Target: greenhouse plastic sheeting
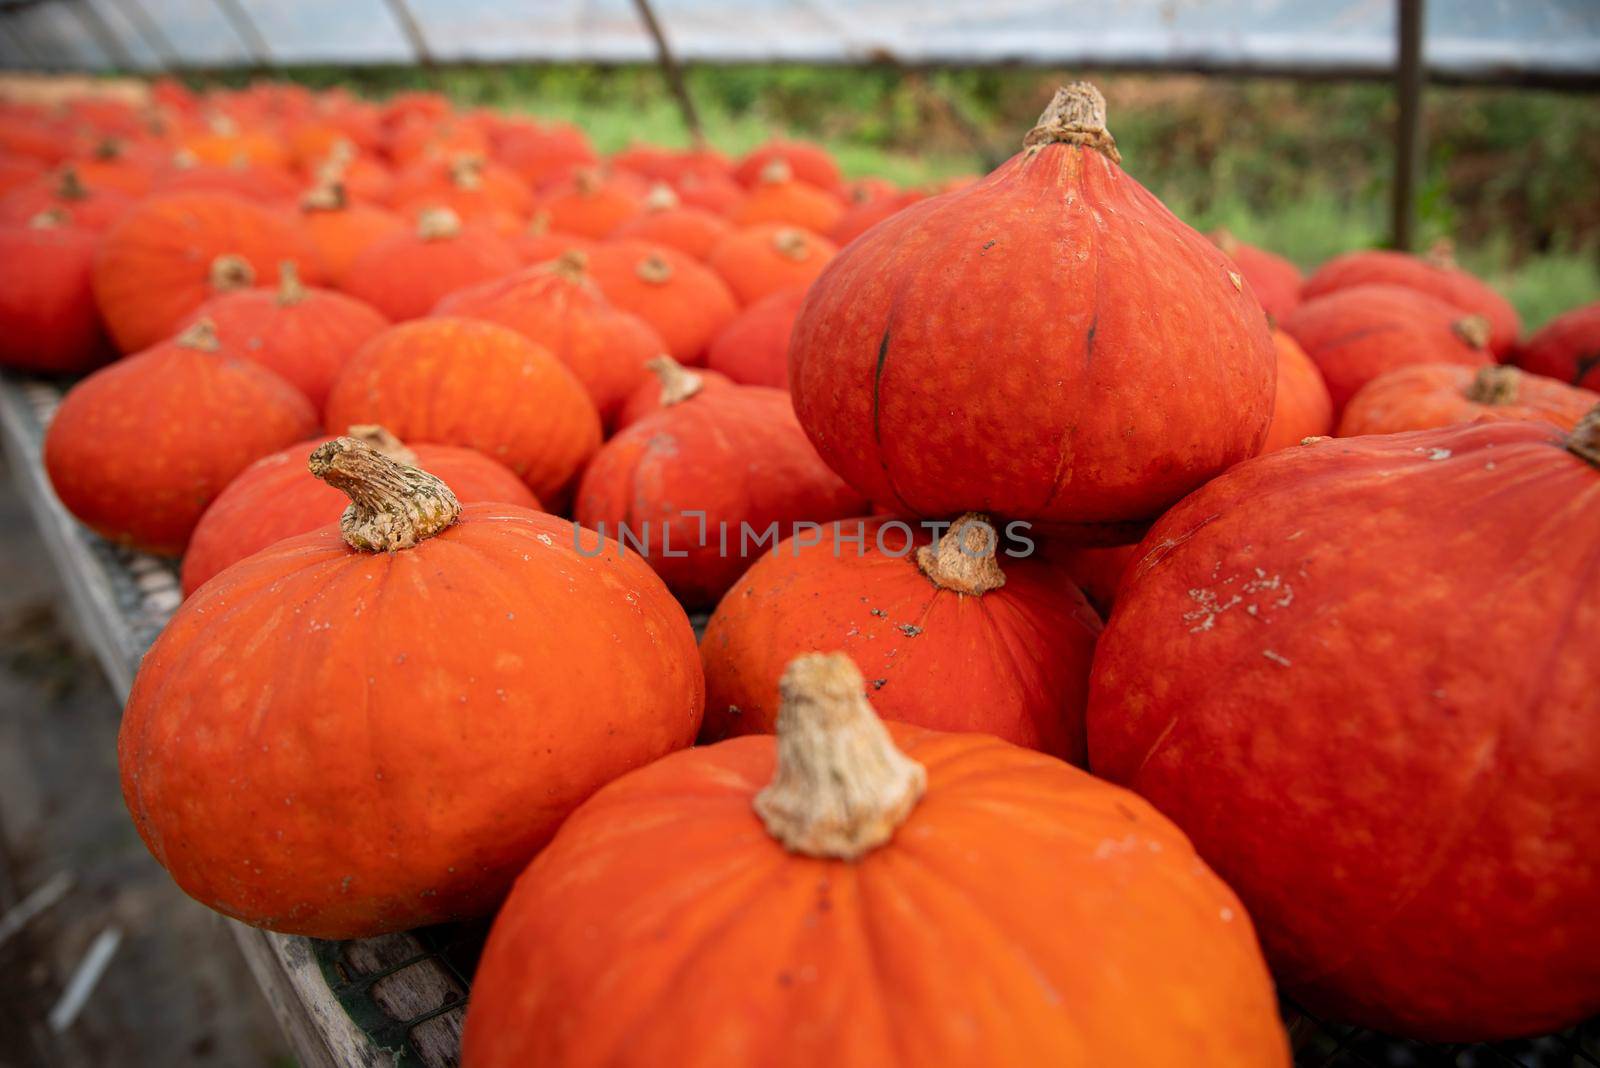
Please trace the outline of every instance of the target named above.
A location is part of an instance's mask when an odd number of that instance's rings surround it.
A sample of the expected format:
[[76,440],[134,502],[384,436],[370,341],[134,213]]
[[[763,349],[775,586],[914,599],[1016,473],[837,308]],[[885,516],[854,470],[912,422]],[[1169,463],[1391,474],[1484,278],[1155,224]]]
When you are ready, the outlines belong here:
[[[654,8],[676,51],[686,60],[852,62],[889,58],[905,63],[1030,64],[1255,70],[1309,73],[1376,73],[1391,67],[1395,50],[1395,0],[654,0]],[[10,67],[200,66],[407,63],[418,60],[389,0],[0,0],[0,63]],[[438,61],[650,61],[656,53],[631,0],[403,0],[416,19],[430,53]],[[1436,74],[1486,81],[1532,75],[1555,79],[1600,79],[1600,0],[1430,0],[1426,20],[1426,62]],[[266,50],[251,46],[251,23]]]

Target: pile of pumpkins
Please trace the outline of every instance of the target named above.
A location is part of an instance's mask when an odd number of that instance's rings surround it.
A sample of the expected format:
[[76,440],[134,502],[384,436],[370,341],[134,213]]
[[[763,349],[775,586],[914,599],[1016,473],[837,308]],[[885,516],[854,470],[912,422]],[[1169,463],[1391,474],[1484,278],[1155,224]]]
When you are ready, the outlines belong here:
[[[183,559],[184,603],[144,660],[120,732],[123,790],[140,835],[186,893],[244,923],[324,938],[356,938],[499,911],[470,996],[465,1065],[1286,1065],[1273,981],[1317,1012],[1414,1038],[1459,1041],[1545,1033],[1600,1009],[1600,394],[1600,302],[1525,336],[1507,301],[1442,256],[1352,251],[1312,273],[1225,235],[1198,235],[1123,170],[1100,93],[1082,82],[1061,89],[1013,158],[986,177],[916,191],[842,174],[819,146],[776,140],[740,159],[639,145],[602,160],[579,129],[403,94],[381,104],[279,84],[201,96],[158,82],[145,109],[87,99],[53,110],[0,108],[0,364],[77,375],[47,432],[44,462],[62,504],[106,539]],[[685,610],[713,609],[699,644]]]

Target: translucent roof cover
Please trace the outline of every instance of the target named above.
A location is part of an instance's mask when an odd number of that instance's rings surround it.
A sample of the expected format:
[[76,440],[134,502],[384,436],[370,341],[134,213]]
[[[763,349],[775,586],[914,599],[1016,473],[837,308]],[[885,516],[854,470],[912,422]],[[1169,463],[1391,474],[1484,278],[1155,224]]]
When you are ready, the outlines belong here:
[[[1174,67],[1337,73],[1382,71],[1393,63],[1395,0],[716,0],[654,0],[654,8],[677,52],[687,60],[856,62],[888,57],[907,63],[1033,64]],[[175,56],[182,65],[228,67],[263,59],[273,64],[414,62],[416,58],[389,0],[0,0],[0,61],[9,66],[114,67],[118,49],[135,65],[152,68]],[[650,61],[655,53],[631,0],[405,0],[431,52],[439,61]],[[1435,0],[1427,5],[1426,60],[1434,73],[1489,80],[1530,75],[1593,81],[1600,77],[1600,3],[1595,0]],[[255,56],[257,32],[267,54]]]

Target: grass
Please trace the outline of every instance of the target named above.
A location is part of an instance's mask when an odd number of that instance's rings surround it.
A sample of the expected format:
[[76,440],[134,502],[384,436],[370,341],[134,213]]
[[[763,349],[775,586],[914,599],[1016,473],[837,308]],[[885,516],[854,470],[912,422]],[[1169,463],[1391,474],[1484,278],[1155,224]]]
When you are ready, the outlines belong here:
[[[1100,75],[1126,168],[1196,228],[1226,227],[1241,239],[1269,247],[1309,269],[1338,252],[1386,244],[1393,98],[1386,86],[1170,76]],[[1454,240],[1460,262],[1501,288],[1533,329],[1561,311],[1600,298],[1600,111],[1589,98],[1544,92],[1433,88],[1425,114],[1427,152],[1419,200],[1419,248],[1442,236]],[[829,147],[848,176],[881,175],[908,185],[982,170],[1010,154],[1056,83],[1083,72],[992,70],[910,72],[888,68],[751,67],[693,68],[687,75],[710,142],[737,155],[779,133],[809,137]],[[462,106],[488,106],[576,122],[604,152],[639,140],[681,146],[689,141],[676,106],[654,68],[577,65],[445,69],[434,84]],[[304,69],[289,75],[316,86],[340,84],[375,97],[424,84],[414,68]]]

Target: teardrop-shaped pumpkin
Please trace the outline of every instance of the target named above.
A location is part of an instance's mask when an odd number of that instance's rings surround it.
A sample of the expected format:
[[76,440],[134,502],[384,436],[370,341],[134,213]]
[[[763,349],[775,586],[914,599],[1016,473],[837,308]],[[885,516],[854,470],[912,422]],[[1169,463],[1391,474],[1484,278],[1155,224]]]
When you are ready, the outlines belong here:
[[490,229],[464,226],[458,216],[446,207],[422,211],[412,232],[399,233],[370,245],[355,260],[344,283],[344,290],[374,307],[395,322],[425,317],[448,293],[516,271],[522,262],[510,245]]
[[489,913],[571,810],[605,782],[693,741],[703,700],[693,634],[681,609],[641,561],[598,550],[597,537],[557,518],[506,504],[460,504],[439,479],[381,456],[352,439],[337,439],[311,452],[312,471],[352,498],[341,524],[279,542],[220,574],[184,603],[142,661],[122,722],[119,751],[124,796],[143,840],[181,888],[206,905],[249,924],[324,938],[355,938]]
[[1346,406],[1337,433],[1342,437],[1370,434],[1387,434],[1435,428],[1482,420],[1540,420],[1567,431],[1600,402],[1600,394],[1497,363],[1474,369],[1453,364],[1421,364],[1394,369],[1367,383]]
[[1242,463],[1168,511],[1143,542],[1096,653],[1088,718],[1090,765],[1096,773],[1138,791],[1174,820],[1249,907],[1279,981],[1309,1010],[1402,1036],[1456,1042],[1546,1033],[1600,1011],[1600,866],[1600,657],[1600,409],[1569,436],[1539,421],[1482,423],[1404,434],[1319,441]]
[[790,343],[790,386],[799,418],[825,460],[858,490],[906,515],[945,516],[973,510],[1059,525],[1147,520],[1211,477],[1260,449],[1271,415],[1276,360],[1264,313],[1226,257],[1120,169],[1099,91],[1082,83],[1060,90],[1020,153],[975,185],[918,202],[879,224],[835,257],[812,287]]
[[[226,568],[282,540],[336,523],[349,503],[347,497],[311,474],[306,464],[308,453],[331,438],[303,442],[256,461],[234,478],[204,512],[190,539],[182,560],[181,583],[186,596]],[[440,444],[404,445],[384,428],[370,425],[350,428],[350,436],[403,464],[420,467],[447,483],[461,503],[493,502],[540,510],[540,503],[511,470],[474,449]]]
[[778,718],[778,681],[789,661],[803,653],[837,649],[847,653],[866,678],[876,711],[888,719],[939,730],[979,732],[1083,764],[1083,719],[1092,651],[1102,625],[1062,566],[1034,552],[1036,545],[1007,538],[1004,527],[974,513],[955,520],[932,542],[932,531],[894,520],[848,520],[789,538],[758,559],[722,599],[707,626],[701,648],[708,688],[704,739],[773,731]]
[[1062,1066],[1288,1068],[1288,1046],[1249,919],[1230,890],[1205,867],[1181,833],[1142,800],[1057,760],[980,734],[950,734],[879,721],[862,695],[863,679],[847,656],[799,657],[784,674],[777,736],[752,736],[677,753],[612,783],[579,808],[519,881],[497,918],[475,976],[462,1048],[462,1068],[643,1068],[647,1066],[805,1068]]
[[178,337],[102,368],[72,388],[63,399],[44,437],[44,464],[59,500],[81,522],[110,540],[159,554],[179,555],[207,506],[239,472],[257,459],[316,433],[316,412],[300,391],[256,362],[220,348],[214,329],[202,321]]

